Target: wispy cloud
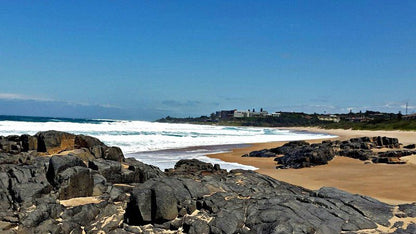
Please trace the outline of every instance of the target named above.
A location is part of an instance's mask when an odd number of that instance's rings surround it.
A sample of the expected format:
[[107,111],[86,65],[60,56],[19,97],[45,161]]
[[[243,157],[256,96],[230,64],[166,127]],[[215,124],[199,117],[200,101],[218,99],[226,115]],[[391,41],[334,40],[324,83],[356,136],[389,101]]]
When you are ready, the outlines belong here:
[[80,102],[64,101],[41,97],[32,96],[16,93],[0,93],[0,100],[13,100],[28,101],[47,102],[51,102],[62,103],[73,106],[86,106],[84,107],[92,106],[96,106],[104,108],[112,108],[123,109],[120,107],[115,105],[107,104],[96,104],[84,102]]
[[37,97],[31,96],[15,93],[0,93],[0,99],[7,100],[25,100],[42,101],[55,101],[52,99],[40,97]]

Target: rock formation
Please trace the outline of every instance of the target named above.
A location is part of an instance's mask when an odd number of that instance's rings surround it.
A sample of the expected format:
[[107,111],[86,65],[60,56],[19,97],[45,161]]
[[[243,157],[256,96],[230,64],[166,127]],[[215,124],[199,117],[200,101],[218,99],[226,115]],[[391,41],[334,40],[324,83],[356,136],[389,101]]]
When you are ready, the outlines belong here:
[[[316,191],[309,190],[270,178],[252,171],[239,170],[225,171],[218,166],[196,160],[180,160],[174,168],[163,172],[156,167],[144,164],[132,158],[125,159],[118,148],[106,146],[96,138],[52,131],[39,133],[34,136],[23,135],[0,138],[0,232],[5,233],[341,233],[353,233],[361,230],[377,232],[382,226],[398,233],[414,233],[416,224],[405,225],[405,221],[416,216],[416,204],[389,205],[368,197],[352,194],[333,188],[322,188]],[[323,152],[329,157],[333,154],[321,145],[310,145],[301,143],[313,158],[315,152]],[[393,216],[397,222],[392,222]]]
[[[322,143],[314,144],[310,144],[304,141],[297,141],[289,142],[280,147],[251,152],[242,156],[243,157],[275,157],[275,161],[280,165],[276,167],[280,169],[291,168],[299,168],[315,166],[326,164],[337,155],[358,159],[363,161],[370,160],[374,163],[403,164],[406,162],[401,161],[400,157],[416,154],[416,150],[409,150],[413,148],[413,144],[406,146],[401,149],[401,145],[397,138],[383,137],[379,136],[374,138],[367,137],[353,138],[346,141],[323,141]],[[383,150],[379,152],[376,152],[372,149]]]

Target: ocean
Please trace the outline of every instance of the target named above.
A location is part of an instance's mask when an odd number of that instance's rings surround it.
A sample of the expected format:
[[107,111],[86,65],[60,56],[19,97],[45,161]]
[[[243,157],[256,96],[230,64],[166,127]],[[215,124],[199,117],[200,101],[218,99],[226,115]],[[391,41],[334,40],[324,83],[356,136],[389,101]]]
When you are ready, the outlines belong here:
[[34,134],[40,131],[55,130],[69,132],[75,134],[81,134],[93,136],[99,139],[109,146],[119,146],[127,157],[133,157],[145,163],[157,166],[161,169],[172,168],[178,160],[183,159],[195,158],[207,162],[220,164],[222,168],[229,170],[239,168],[253,170],[257,168],[246,165],[225,162],[207,157],[206,155],[228,151],[233,148],[242,147],[249,143],[318,139],[331,137],[327,135],[285,130],[274,128],[246,127],[238,127],[203,125],[160,123],[144,121],[95,119],[83,119],[13,116],[0,116],[0,135],[5,136],[9,135]]

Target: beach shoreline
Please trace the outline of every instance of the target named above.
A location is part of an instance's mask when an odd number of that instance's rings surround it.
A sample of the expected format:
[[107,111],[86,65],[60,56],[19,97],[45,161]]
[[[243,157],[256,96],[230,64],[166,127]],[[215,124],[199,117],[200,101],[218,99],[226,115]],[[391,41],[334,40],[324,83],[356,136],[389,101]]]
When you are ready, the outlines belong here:
[[[366,164],[360,160],[337,156],[326,165],[312,167],[299,169],[276,169],[276,164],[273,158],[240,157],[243,155],[252,151],[281,146],[288,141],[281,142],[253,143],[248,143],[249,147],[234,149],[230,152],[206,155],[209,157],[216,158],[226,162],[235,162],[240,164],[253,166],[260,169],[256,171],[282,181],[314,190],[324,187],[335,187],[349,192],[373,197],[386,203],[393,204],[411,203],[416,202],[416,179],[416,165],[412,162],[416,161],[416,155],[406,157],[408,163],[400,165],[380,164]],[[325,138],[317,140],[306,140],[311,143],[319,143],[325,140],[344,140],[356,137],[371,136],[385,136],[398,138],[400,143],[404,145],[416,143],[416,132],[410,131],[381,131],[359,130],[325,129],[310,127],[293,127],[291,128],[280,128],[280,129],[296,131],[305,131],[315,133],[322,133],[339,136],[335,138]]]

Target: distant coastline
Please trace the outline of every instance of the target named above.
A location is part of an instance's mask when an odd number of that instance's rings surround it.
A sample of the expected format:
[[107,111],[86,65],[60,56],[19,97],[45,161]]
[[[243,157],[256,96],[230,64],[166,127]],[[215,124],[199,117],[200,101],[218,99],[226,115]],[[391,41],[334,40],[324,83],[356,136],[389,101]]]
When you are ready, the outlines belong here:
[[342,129],[365,130],[397,130],[416,131],[416,114],[404,115],[400,113],[388,113],[373,111],[360,112],[356,113],[351,112],[346,114],[345,113],[335,114],[309,114],[301,112],[276,112],[272,114],[258,114],[254,116],[245,117],[238,111],[234,109],[234,114],[231,114],[233,110],[230,110],[228,115],[219,115],[213,113],[209,116],[178,118],[168,116],[155,122],[170,123],[178,123],[201,124],[231,126],[247,126],[270,127],[318,127],[324,129]]

